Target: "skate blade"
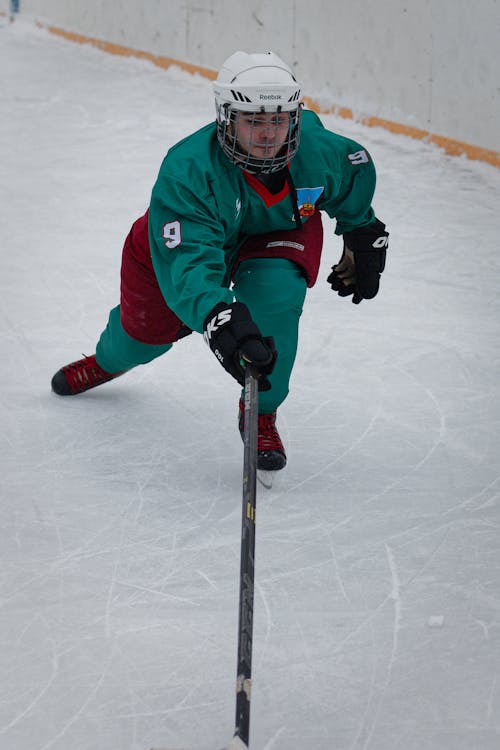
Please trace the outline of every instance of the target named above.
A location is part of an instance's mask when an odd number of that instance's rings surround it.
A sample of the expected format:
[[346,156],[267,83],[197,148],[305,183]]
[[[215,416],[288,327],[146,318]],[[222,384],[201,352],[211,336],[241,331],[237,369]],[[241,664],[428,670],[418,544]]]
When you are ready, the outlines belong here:
[[273,471],[257,470],[257,478],[260,483],[267,489],[271,489],[277,472]]

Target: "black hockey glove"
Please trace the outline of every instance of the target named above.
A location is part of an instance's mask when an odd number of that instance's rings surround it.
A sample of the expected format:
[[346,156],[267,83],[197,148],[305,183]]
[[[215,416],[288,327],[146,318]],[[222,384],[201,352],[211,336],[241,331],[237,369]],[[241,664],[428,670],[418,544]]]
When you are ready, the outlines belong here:
[[379,288],[380,274],[384,271],[389,234],[385,229],[385,224],[376,219],[375,223],[367,227],[363,227],[344,234],[344,252],[338,264],[332,267],[332,271],[327,280],[333,290],[343,297],[353,295],[352,302],[357,305],[364,299],[370,299],[376,296]]
[[272,337],[263,338],[246,305],[240,302],[235,302],[231,304],[218,303],[211,311],[204,322],[204,339],[224,368],[243,386],[245,380],[244,361],[251,363],[258,373],[258,385],[260,391],[270,390],[271,385],[267,377],[272,371],[277,357],[274,341]]

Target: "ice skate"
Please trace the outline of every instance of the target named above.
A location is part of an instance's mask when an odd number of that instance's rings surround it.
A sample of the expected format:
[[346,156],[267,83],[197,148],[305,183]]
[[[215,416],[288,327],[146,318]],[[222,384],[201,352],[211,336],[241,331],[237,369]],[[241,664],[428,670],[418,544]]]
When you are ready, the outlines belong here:
[[[258,477],[262,484],[268,488],[272,486],[272,481],[275,472],[284,468],[287,462],[286,455],[284,448],[275,424],[276,420],[276,411],[270,414],[259,414],[258,421],[258,448],[257,461]],[[239,401],[239,430],[243,439],[244,423],[244,405],[242,400]]]
[[112,373],[105,372],[98,364],[95,355],[91,355],[67,365],[58,370],[53,377],[51,383],[52,390],[57,394],[63,396],[69,396],[81,393],[98,386],[115,378],[124,372]]

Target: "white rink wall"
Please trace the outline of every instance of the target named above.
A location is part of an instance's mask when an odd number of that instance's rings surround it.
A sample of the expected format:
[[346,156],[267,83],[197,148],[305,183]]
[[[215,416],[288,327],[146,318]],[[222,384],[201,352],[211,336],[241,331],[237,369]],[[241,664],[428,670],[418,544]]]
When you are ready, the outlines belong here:
[[368,0],[272,0],[127,0],[21,0],[21,14],[31,15],[43,23],[97,39],[216,70],[225,57],[237,49],[252,50],[273,49],[292,64],[304,86],[304,92],[325,109],[334,106],[349,108],[355,117],[372,116],[500,153],[500,1],[494,0],[416,0],[382,0],[378,4]]

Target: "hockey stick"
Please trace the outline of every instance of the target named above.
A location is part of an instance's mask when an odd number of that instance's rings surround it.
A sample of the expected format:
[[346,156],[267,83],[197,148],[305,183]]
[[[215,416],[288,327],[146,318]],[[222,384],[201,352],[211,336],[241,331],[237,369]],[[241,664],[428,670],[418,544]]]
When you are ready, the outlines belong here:
[[234,735],[229,745],[225,750],[248,750],[249,744],[251,676],[253,633],[255,528],[256,512],[257,446],[258,424],[258,386],[256,373],[248,364],[245,371],[244,408],[244,444],[242,502],[242,518],[240,564],[238,644],[236,694],[236,714]]
[[257,451],[258,419],[258,387],[256,374],[251,366],[247,366],[245,372],[244,411],[244,443],[241,546],[240,561],[240,579],[238,645],[236,696],[236,722],[234,735],[229,750],[248,748],[249,742],[251,677],[253,630],[254,578],[256,503]]

